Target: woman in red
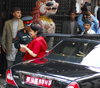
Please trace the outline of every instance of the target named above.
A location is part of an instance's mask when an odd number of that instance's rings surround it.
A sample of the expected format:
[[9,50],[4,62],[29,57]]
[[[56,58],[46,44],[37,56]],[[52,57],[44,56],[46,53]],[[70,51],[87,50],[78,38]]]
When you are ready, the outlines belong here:
[[[37,58],[40,58],[44,56],[46,52],[47,48],[47,44],[44,38],[45,37],[39,36],[37,35],[40,35],[41,31],[41,29],[39,25],[37,24],[32,24],[31,27],[31,32],[30,30],[31,37],[35,38],[29,43],[27,47],[24,45],[20,45],[22,50],[22,51],[26,51],[25,55],[23,59],[23,61],[29,60]],[[38,37],[37,38],[37,36],[38,36]]]

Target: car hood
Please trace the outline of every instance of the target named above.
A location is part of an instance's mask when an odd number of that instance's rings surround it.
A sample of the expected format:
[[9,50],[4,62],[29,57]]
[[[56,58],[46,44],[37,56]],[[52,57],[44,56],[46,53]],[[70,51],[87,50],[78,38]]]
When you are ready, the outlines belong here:
[[51,74],[63,76],[69,77],[72,78],[70,77],[74,78],[78,78],[78,77],[91,75],[96,73],[98,73],[89,69],[88,70],[88,66],[85,66],[77,64],[66,62],[62,61],[58,60],[60,61],[54,60],[49,60],[45,58],[42,58],[40,59],[27,61],[17,64],[16,65],[11,67],[11,69],[17,71],[21,71],[33,73],[45,74],[49,75]]

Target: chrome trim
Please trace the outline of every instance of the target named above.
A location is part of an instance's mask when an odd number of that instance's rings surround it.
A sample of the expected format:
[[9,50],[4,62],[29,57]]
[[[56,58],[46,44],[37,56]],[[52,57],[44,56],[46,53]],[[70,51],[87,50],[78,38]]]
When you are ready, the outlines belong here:
[[19,79],[19,76],[13,75],[13,78]]
[[[57,80],[57,81],[61,81],[62,82],[63,81],[63,82],[68,82],[68,83],[71,81],[66,79],[66,77],[64,76],[63,77],[62,76],[58,76],[53,74],[53,75],[48,74],[48,75],[43,75],[38,73],[30,73],[30,72],[25,72],[25,71],[17,71],[18,73],[21,74],[21,75],[24,74],[24,75],[34,76],[34,77],[40,77],[40,78],[50,79],[50,80]],[[62,77],[62,78],[61,78]]]
[[100,73],[96,73],[96,74],[93,75],[93,74],[89,76],[88,75],[83,77],[83,78],[78,79],[75,81],[79,81],[92,78],[98,76],[100,77]]

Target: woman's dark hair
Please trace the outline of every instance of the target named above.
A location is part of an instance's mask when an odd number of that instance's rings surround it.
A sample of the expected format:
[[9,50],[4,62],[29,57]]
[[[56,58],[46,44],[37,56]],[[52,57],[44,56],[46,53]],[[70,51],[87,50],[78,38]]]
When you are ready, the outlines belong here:
[[33,24],[35,23],[31,24],[31,28],[35,33],[37,30],[37,36],[44,36],[43,32],[42,31],[42,27],[38,24]]

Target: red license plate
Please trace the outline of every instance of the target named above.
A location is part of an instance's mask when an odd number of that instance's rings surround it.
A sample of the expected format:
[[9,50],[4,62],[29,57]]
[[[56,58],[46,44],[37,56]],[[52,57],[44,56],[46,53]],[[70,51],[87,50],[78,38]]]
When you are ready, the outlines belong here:
[[38,77],[28,76],[27,74],[25,82],[26,83],[39,86],[51,88],[51,86],[52,80],[40,78]]

